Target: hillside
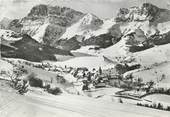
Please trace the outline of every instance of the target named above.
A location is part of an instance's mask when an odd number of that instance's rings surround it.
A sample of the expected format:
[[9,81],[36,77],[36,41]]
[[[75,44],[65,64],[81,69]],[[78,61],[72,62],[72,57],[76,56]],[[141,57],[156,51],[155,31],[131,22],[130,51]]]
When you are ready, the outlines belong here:
[[20,58],[31,61],[38,62],[45,60],[48,60],[57,61],[57,57],[54,55],[71,56],[73,55],[68,51],[63,50],[54,48],[52,47],[41,44],[36,41],[29,36],[27,35],[20,35],[18,39],[17,35],[13,32],[5,31],[6,30],[1,30],[2,35],[1,46],[1,56],[3,57],[16,58]]
[[16,19],[10,22],[9,27],[9,29],[14,31],[30,35],[32,37],[39,42],[49,45],[52,45],[54,42],[56,40],[65,32],[66,28],[76,22],[85,15],[82,13],[69,8],[56,6],[54,7],[46,5],[37,5],[32,8],[28,14],[28,15],[21,19]]
[[[105,48],[113,44],[111,39],[115,36],[110,33],[109,29],[115,24],[114,19],[103,20],[92,14],[88,13],[87,14],[79,12],[69,8],[56,6],[52,7],[53,6],[43,5],[37,5],[32,8],[28,14],[28,15],[21,19],[15,19],[11,21],[10,22],[7,27],[7,29],[23,34],[27,34],[40,43],[50,46],[56,47],[58,48],[62,48],[66,50],[72,50],[80,48],[81,45],[98,45],[102,47],[103,48]],[[73,48],[72,49],[72,44],[70,44],[70,42],[74,43],[75,47]],[[118,41],[116,39],[114,43]]]

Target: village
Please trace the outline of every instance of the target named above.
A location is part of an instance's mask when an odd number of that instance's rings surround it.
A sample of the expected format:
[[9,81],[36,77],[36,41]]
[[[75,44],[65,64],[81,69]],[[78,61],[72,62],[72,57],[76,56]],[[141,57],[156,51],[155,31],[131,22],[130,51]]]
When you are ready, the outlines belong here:
[[[7,61],[15,66],[18,66],[17,62],[18,63],[23,65],[18,67],[22,68],[20,69],[25,69],[26,66],[30,66],[34,68],[36,68],[55,73],[56,75],[56,79],[52,78],[48,78],[44,79],[38,78],[43,81],[42,82],[44,86],[48,84],[53,85],[54,85],[57,83],[65,82],[67,79],[68,81],[71,79],[67,78],[66,77],[65,79],[63,74],[68,74],[73,76],[71,77],[75,79],[70,81],[72,82],[70,83],[75,83],[80,82],[84,85],[82,85],[82,90],[85,91],[90,91],[94,89],[101,88],[117,87],[122,89],[121,93],[119,92],[116,94],[123,95],[128,95],[134,97],[143,97],[141,96],[146,95],[149,93],[159,92],[163,93],[167,92],[166,93],[170,94],[170,90],[161,88],[158,89],[154,87],[155,83],[154,81],[150,81],[146,83],[143,83],[142,79],[138,78],[137,79],[133,78],[134,77],[130,75],[125,78],[124,76],[123,78],[123,74],[125,71],[121,65],[119,63],[116,67],[108,69],[103,69],[100,67],[97,69],[93,68],[92,71],[85,67],[80,68],[76,68],[65,66],[64,67],[53,65],[49,65],[51,64],[47,62],[45,63],[34,63],[26,61],[22,61],[18,60],[18,61],[7,60]],[[135,67],[137,66],[131,66],[131,68]],[[162,74],[162,80],[164,76]],[[119,68],[120,66],[121,68],[121,69]]]
[[[117,64],[115,67],[107,69],[103,69],[100,67],[97,69],[94,68],[90,70],[88,68],[84,67],[75,68],[67,66],[61,67],[62,66],[53,65],[47,62],[37,63],[14,59],[7,59],[3,59],[18,69],[10,76],[9,81],[11,80],[13,82],[12,87],[18,91],[18,93],[23,95],[29,91],[33,91],[32,87],[39,88],[51,94],[55,95],[59,95],[64,92],[66,92],[75,95],[80,95],[85,96],[92,97],[96,99],[102,99],[105,94],[114,99],[118,100],[119,103],[130,103],[138,106],[142,106],[164,110],[169,111],[169,105],[159,103],[159,102],[155,103],[150,100],[146,99],[145,97],[156,94],[170,95],[170,88],[163,88],[157,87],[156,82],[152,81],[146,82],[144,83],[142,79],[138,78],[136,79],[131,75],[124,77],[122,73],[125,73],[127,69],[133,69],[134,67],[138,67],[138,65],[134,65],[130,66],[121,64]],[[160,80],[164,79],[165,75],[162,75]],[[8,73],[1,72],[1,76]],[[44,74],[52,75],[47,77]],[[159,106],[161,105],[161,108],[156,108]],[[41,74],[40,76],[37,74]]]

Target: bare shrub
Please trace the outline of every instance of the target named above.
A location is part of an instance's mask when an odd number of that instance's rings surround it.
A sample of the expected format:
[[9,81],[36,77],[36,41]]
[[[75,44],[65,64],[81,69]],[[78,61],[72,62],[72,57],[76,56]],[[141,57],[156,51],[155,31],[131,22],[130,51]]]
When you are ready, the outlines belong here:
[[37,78],[35,74],[33,73],[28,76],[30,86],[34,87],[38,87],[43,88],[43,81],[41,79]]

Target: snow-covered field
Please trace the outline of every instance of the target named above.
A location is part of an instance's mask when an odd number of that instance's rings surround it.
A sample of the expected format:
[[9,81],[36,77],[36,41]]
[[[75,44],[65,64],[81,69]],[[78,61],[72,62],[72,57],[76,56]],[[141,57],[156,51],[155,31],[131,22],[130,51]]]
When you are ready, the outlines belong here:
[[161,94],[151,94],[153,95],[149,95],[143,98],[150,100],[151,100],[155,102],[157,101],[160,102],[158,101],[169,103],[170,106],[170,96]]
[[154,64],[156,63],[160,64],[159,63],[165,62],[170,60],[170,44],[164,44],[166,45],[156,46],[150,49],[139,52],[136,52],[133,56],[136,58],[137,62],[144,66],[149,66]]
[[89,46],[83,46],[79,49],[70,51],[73,53],[76,52],[83,53],[91,55],[97,55],[101,52],[98,50],[93,49],[98,46],[92,45]]
[[122,116],[127,117],[169,117],[169,112],[152,109],[130,105],[114,103],[114,102],[111,103],[106,101],[98,100],[92,98],[67,94],[64,94],[56,96],[51,95],[46,93],[42,93],[30,92],[27,95],[23,96],[17,95],[17,94],[2,90],[0,90],[0,95],[1,99],[0,106],[1,110],[0,111],[0,116],[3,117],[16,117],[20,116],[25,117],[49,117],[47,116],[54,117],[58,116],[61,117],[110,117],[108,116],[120,117]]
[[157,94],[151,94],[153,95],[149,95],[143,98],[151,101],[154,103],[160,103],[164,105],[166,109],[167,106],[170,106],[170,96],[169,95]]
[[113,66],[113,64],[106,61],[105,61],[103,57],[93,56],[87,56],[85,57],[80,57],[72,58],[72,59],[61,62],[50,62],[50,64],[54,64],[55,65],[64,67],[65,66],[78,68],[79,67],[85,67],[89,69],[97,68],[98,69],[100,67],[106,67]]

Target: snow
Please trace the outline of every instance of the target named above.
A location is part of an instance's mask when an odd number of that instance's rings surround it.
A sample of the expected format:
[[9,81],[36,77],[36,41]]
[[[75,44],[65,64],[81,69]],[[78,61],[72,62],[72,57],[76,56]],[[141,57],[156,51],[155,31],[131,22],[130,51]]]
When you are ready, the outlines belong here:
[[145,97],[144,98],[144,99],[152,101],[154,103],[158,104],[159,103],[163,104],[163,107],[166,108],[168,106],[170,106],[170,96],[169,95],[159,94],[151,94],[153,95],[149,95]]
[[[167,88],[167,86],[170,82],[170,72],[169,74],[170,68],[170,63],[164,63],[164,64],[157,66],[154,67],[149,69],[143,69],[131,71],[124,74],[124,76],[128,76],[126,75],[133,73],[131,74],[135,77],[133,78],[139,78],[143,79],[143,82],[148,82],[152,80],[153,82],[154,80],[154,82],[159,84],[160,83],[164,83],[160,86],[158,87],[163,87]],[[161,81],[162,75],[165,75],[165,79],[162,79]]]
[[170,59],[170,44],[167,44],[159,46],[152,47],[154,48],[149,49],[139,52],[134,53],[133,57],[134,56],[136,58],[137,62],[144,66],[148,66],[152,65],[156,63],[161,63],[167,61],[169,61]]
[[28,92],[25,96],[21,96],[13,93],[9,93],[6,91],[2,91],[1,89],[0,98],[3,102],[4,103],[0,102],[1,108],[0,112],[0,116],[3,117],[16,117],[20,116],[25,117],[48,117],[46,116],[55,117],[57,116],[62,117],[106,117],[113,116],[118,117],[122,116],[127,117],[156,117],[154,116],[160,117],[162,116],[167,117],[169,116],[169,112],[164,111],[160,111],[153,109],[143,107],[139,107],[132,105],[120,104],[112,102],[113,103],[106,101],[93,99],[88,97],[79,96],[67,94],[64,94],[56,96],[51,95],[46,93],[42,93]]
[[69,74],[65,74],[67,75],[64,75],[64,80],[65,78],[68,82],[72,83],[77,81],[77,77],[76,79],[73,75]]
[[23,39],[21,38],[15,38],[11,36],[18,33],[14,33],[16,32],[10,30],[0,29],[0,38],[3,39],[7,40],[8,41],[17,41]]
[[129,13],[125,15],[126,19],[130,18],[131,19],[134,21],[137,20],[143,21],[146,20],[147,16],[143,14],[140,13],[140,8],[138,7],[130,7],[129,9]]
[[57,74],[54,72],[48,71],[41,69],[33,67],[32,67],[25,65],[24,66],[24,70],[25,68],[28,72],[28,74],[34,73],[36,77],[46,82],[51,82],[52,80],[55,84],[56,82],[56,78]]
[[84,35],[82,34],[86,32],[84,31],[82,31],[81,28],[82,25],[90,25],[91,22],[93,17],[91,16],[93,15],[88,14],[86,15],[76,23],[66,29],[66,32],[59,38],[62,39],[69,39],[75,36],[76,35]]
[[79,68],[80,67],[85,67],[92,70],[94,68],[98,69],[100,67],[107,67],[111,65],[112,66],[113,64],[106,61],[104,59],[101,55],[101,57],[99,56],[87,56],[83,57],[79,57],[73,58],[72,59],[61,62],[51,62],[49,63],[57,66],[65,67],[64,66]]
[[115,24],[116,24],[114,20],[115,19],[107,19],[109,20],[105,20],[103,24],[98,30],[92,31],[90,35],[88,35],[85,37],[86,39],[91,37],[92,36],[99,36],[99,35],[108,33],[110,28]]
[[[67,28],[66,32],[61,36],[61,39],[69,39],[75,36],[76,35],[81,35],[85,37],[85,39],[87,39],[93,36],[99,36],[99,35],[108,33],[109,29],[115,24],[116,24],[113,18],[112,19],[104,20],[104,22],[97,30],[89,29],[82,29],[82,24],[85,25],[90,25],[91,22],[94,16],[87,14],[89,15],[84,16],[80,21],[72,25],[71,27]],[[135,32],[136,29],[142,29],[142,30],[147,37],[155,34],[157,29],[158,30],[159,30],[161,35],[162,34],[169,32],[170,26],[170,21],[162,23],[158,23],[158,25],[156,26],[151,26],[148,20],[143,20],[141,21],[134,21],[126,23],[120,25],[121,32],[125,35],[129,34],[133,32]],[[133,16],[137,19],[145,19],[146,17],[145,15],[139,16],[141,15],[135,15]]]
[[72,52],[76,52],[83,53],[91,55],[98,55],[99,54],[99,50],[95,50],[95,47],[99,47],[95,45],[91,45],[89,46],[83,46],[79,49],[70,51]]
[[73,26],[67,28],[66,32],[59,38],[62,39],[69,39],[75,36],[76,35],[82,35],[86,38],[84,39],[87,39],[93,36],[98,36],[102,34],[108,33],[109,29],[115,24],[114,19],[105,20],[103,24],[96,30],[90,29],[92,28],[87,28],[83,29],[83,25],[84,26],[90,25],[93,19],[94,18],[98,18],[96,17],[95,16],[91,14],[88,14],[86,15],[76,23],[72,25]]
[[[111,96],[115,95],[115,93],[122,90],[122,89],[111,87],[113,88],[103,88],[95,89],[93,92],[93,90],[88,92],[84,92],[91,97],[100,99],[101,101],[103,96],[108,96],[113,97]],[[98,97],[102,96],[101,97],[101,98]],[[109,100],[108,99],[108,101],[109,101]]]
[[162,23],[160,23],[157,25],[157,29],[161,32],[159,33],[162,34],[166,33],[170,31],[170,21]]
[[159,94],[151,94],[153,95],[149,95],[143,98],[154,101],[161,101],[166,102],[170,104],[170,96],[169,95]]
[[2,74],[0,74],[0,78],[2,79],[6,79],[9,80],[11,79],[7,76],[13,73],[13,65],[5,61],[0,59],[0,73],[4,73]]
[[46,28],[48,27],[49,23],[45,23],[41,26],[40,26],[38,30],[37,30],[35,35],[31,37],[40,43],[43,42],[43,38],[45,34]]
[[26,33],[32,37],[34,37],[35,40],[39,42],[42,41],[42,36],[44,36],[44,34],[45,30],[48,25],[48,21],[46,21],[43,23],[40,21],[36,21],[32,22],[31,20],[28,20],[24,22],[23,25],[24,25],[22,29],[21,30],[22,33]]
[[[136,63],[140,64],[141,66],[141,68],[139,69],[133,70],[125,73],[124,76],[125,77],[130,74],[131,74],[135,77],[133,78],[139,78],[143,79],[144,82],[148,82],[152,80],[156,83],[157,83],[156,87],[169,88],[170,78],[169,80],[170,75],[169,70],[170,72],[170,62],[169,64],[170,56],[170,44],[166,44],[164,45],[158,46],[152,47],[154,48],[149,49],[139,52],[137,52],[132,55],[135,59]],[[165,79],[161,80],[162,75],[165,75]]]
[[81,25],[90,25],[93,19],[93,17],[97,19],[98,18],[93,15],[89,13],[87,13],[81,20]]
[[162,34],[166,33],[170,31],[170,21],[162,23],[158,23],[158,24],[157,26],[151,25],[150,26],[150,22],[146,20],[147,21],[140,21],[142,22],[134,21],[127,23],[125,23],[121,25],[120,26],[121,32],[125,35],[129,34],[133,32],[135,32],[136,29],[142,29],[140,30],[144,31],[145,36],[149,37],[150,36],[155,34],[157,30],[158,32],[159,30],[160,34]]
[[0,59],[0,71],[7,71],[11,72],[13,70],[13,66],[9,63],[5,61]]
[[152,26],[150,26],[149,21],[143,21],[141,22],[134,21],[120,25],[121,32],[125,35],[129,34],[133,32],[135,32],[136,29],[143,29],[141,30],[145,32],[143,33],[147,36],[150,36],[156,33],[156,28]]
[[140,27],[140,30],[141,28],[143,32],[144,31],[145,36],[149,37],[150,36],[155,34],[157,29],[153,26],[150,26],[150,22],[149,21],[145,21],[144,23],[143,21]]
[[100,51],[102,52],[99,54],[113,58],[115,57],[128,55],[129,51],[128,53],[128,48],[126,44],[126,42],[128,39],[128,37],[123,37],[119,42],[114,45]]
[[7,61],[11,61],[13,63],[17,65],[28,63],[36,65],[41,65],[43,63],[37,62],[33,62],[22,59],[14,58],[4,58],[3,56],[3,59]]

